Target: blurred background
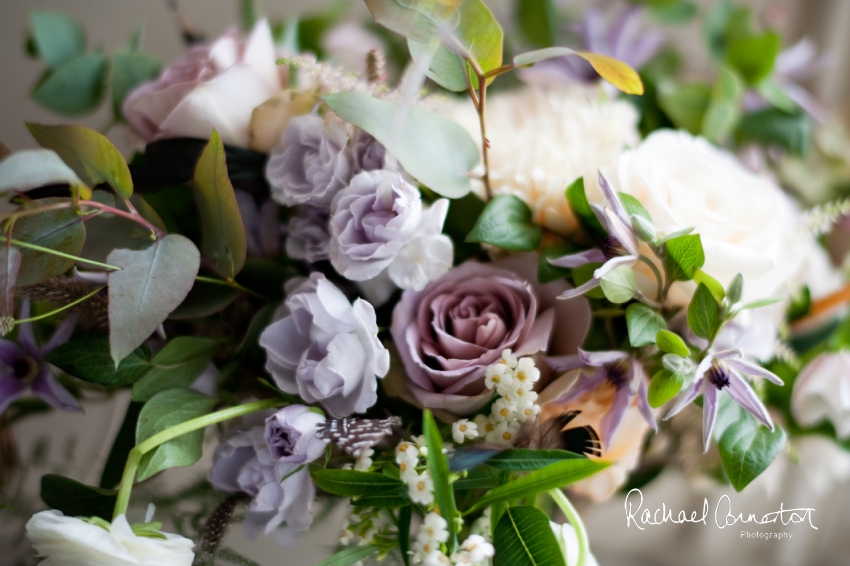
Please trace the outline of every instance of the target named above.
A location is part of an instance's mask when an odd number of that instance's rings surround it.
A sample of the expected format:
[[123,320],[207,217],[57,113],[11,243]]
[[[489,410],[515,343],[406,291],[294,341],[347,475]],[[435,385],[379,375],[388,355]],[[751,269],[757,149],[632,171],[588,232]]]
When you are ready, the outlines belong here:
[[[708,525],[661,525],[640,530],[635,526],[627,527],[622,494],[602,504],[584,505],[581,510],[589,528],[593,551],[601,565],[649,565],[753,564],[825,566],[847,564],[850,549],[850,455],[813,436],[795,446],[797,454],[781,455],[769,470],[741,494],[707,479],[694,481],[671,469],[643,488],[644,508],[701,511],[705,497],[711,507]],[[167,63],[186,49],[170,2],[163,0],[2,0],[0,14],[0,141],[12,149],[36,147],[23,122],[55,123],[68,121],[34,102],[28,95],[43,72],[43,64],[27,56],[25,48],[29,14],[35,10],[56,10],[69,15],[86,27],[89,44],[111,51],[125,44],[136,30],[143,28],[143,51]],[[29,501],[38,511],[38,477],[47,472],[59,472],[95,485],[130,396],[118,401],[88,402],[86,415],[57,412],[0,429],[0,459],[17,459],[20,471],[9,478],[0,476],[0,488],[18,501]],[[804,84],[825,106],[837,109],[846,121],[850,106],[850,0],[752,0],[736,3],[750,5],[760,23],[783,32],[786,46],[805,36],[821,51],[834,57],[831,66]],[[345,508],[327,510],[294,549],[281,549],[270,539],[247,541],[239,528],[232,528],[225,544],[259,564],[311,565],[333,553]],[[335,25],[368,21],[369,15],[362,2],[322,0],[261,0],[257,5],[273,20],[317,14],[337,5],[341,15]],[[813,529],[807,524],[737,526],[720,529],[713,524],[713,512],[720,496],[729,495],[735,513],[762,515],[786,507],[814,508]],[[236,0],[181,0],[177,6],[194,28],[211,38],[240,22],[240,3]],[[665,29],[665,36],[684,53],[691,73],[698,76],[706,55],[698,22]],[[0,565],[32,564],[29,547],[22,538],[22,522],[0,519]],[[168,492],[200,481],[209,467],[215,440],[209,437],[204,459],[192,468],[171,470],[156,479],[158,492]],[[120,148],[130,147],[122,127],[109,128],[112,118],[108,105],[77,122],[108,133]],[[356,43],[365,52],[376,38],[365,32],[349,44],[351,35],[338,34],[339,42],[322,46],[326,51],[342,55]],[[514,1],[487,0],[498,20],[510,28]],[[741,531],[788,532],[791,539],[763,540],[742,538]],[[561,2],[560,9],[579,15],[590,2]],[[695,3],[701,12],[710,10],[714,3],[704,0]]]

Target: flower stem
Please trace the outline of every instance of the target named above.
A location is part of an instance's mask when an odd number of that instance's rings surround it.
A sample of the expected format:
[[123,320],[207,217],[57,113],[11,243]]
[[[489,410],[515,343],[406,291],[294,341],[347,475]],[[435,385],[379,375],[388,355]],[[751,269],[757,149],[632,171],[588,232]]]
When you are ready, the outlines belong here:
[[556,488],[548,492],[555,502],[563,512],[575,530],[578,542],[578,558],[576,566],[584,566],[586,562],[586,558],[589,551],[589,543],[586,528],[577,511],[561,489]]
[[15,324],[33,322],[48,318],[74,306],[88,299],[107,287],[104,285],[80,298],[53,311],[25,319],[19,319],[15,320]]
[[651,259],[641,253],[638,258],[638,259],[648,265],[652,271],[656,279],[657,283],[657,291],[656,302],[663,303],[663,288],[664,288],[662,275]]
[[129,453],[121,481],[116,502],[113,520],[127,511],[131,492],[138,467],[143,456],[161,445],[180,436],[203,428],[207,426],[262,410],[277,407],[286,403],[281,398],[273,398],[225,409],[184,422],[159,432],[135,446]]
[[267,300],[265,297],[256,292],[241,285],[236,282],[212,277],[200,276],[196,276],[195,280],[201,282],[223,286],[229,287],[241,291],[245,292],[262,299]]
[[64,253],[59,251],[14,239],[9,239],[3,236],[0,236],[0,242],[8,242],[16,246],[35,250],[41,252],[46,253],[73,260],[77,262],[85,263],[106,269],[117,271],[122,269],[120,267]]

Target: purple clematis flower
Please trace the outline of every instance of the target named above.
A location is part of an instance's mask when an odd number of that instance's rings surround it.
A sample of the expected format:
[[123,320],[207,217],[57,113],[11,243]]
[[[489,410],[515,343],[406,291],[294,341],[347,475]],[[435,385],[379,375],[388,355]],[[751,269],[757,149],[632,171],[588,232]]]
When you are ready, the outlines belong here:
[[554,371],[566,371],[582,367],[582,372],[570,388],[554,402],[565,403],[575,400],[583,394],[591,392],[602,386],[613,387],[615,391],[613,403],[600,423],[600,433],[605,447],[609,446],[621,423],[626,411],[632,405],[632,399],[636,398],[637,406],[642,416],[653,430],[657,432],[657,424],[647,399],[648,391],[644,370],[642,364],[626,352],[616,351],[588,352],[580,349],[577,355],[546,358],[547,363]]
[[693,383],[681,395],[664,420],[671,418],[693,401],[702,393],[704,398],[703,417],[703,429],[704,451],[708,450],[709,443],[717,415],[718,401],[718,392],[724,390],[743,408],[752,414],[755,418],[773,431],[774,425],[766,409],[742,374],[762,377],[778,385],[783,385],[783,381],[773,373],[752,362],[745,360],[740,349],[730,349],[712,353],[705,357],[696,369]]
[[[580,49],[613,57],[636,69],[648,61],[658,50],[663,42],[663,36],[656,31],[640,31],[640,20],[643,9],[639,6],[629,5],[623,7],[611,18],[607,18],[603,10],[598,7],[591,8],[586,11],[583,20],[576,28],[581,41]],[[580,58],[571,56],[564,56],[539,62],[532,67],[519,70],[520,78],[525,82],[536,86],[549,87],[561,87],[575,82],[594,83],[599,80],[599,76],[587,62]],[[607,83],[603,83],[605,88],[613,93],[617,90]]]
[[[73,331],[74,320],[70,319],[63,322],[45,345],[39,347],[35,339],[31,323],[19,323],[18,343],[0,338],[0,405],[0,415],[14,401],[26,392],[28,388],[39,397],[54,407],[67,411],[80,411],[81,407],[76,399],[56,380],[48,363],[44,361],[45,356],[61,344],[67,341]],[[29,299],[24,299],[20,315],[21,320],[30,317]]]
[[599,286],[603,275],[618,267],[634,265],[639,256],[638,240],[627,212],[620,199],[600,171],[599,176],[599,184],[608,202],[608,206],[602,207],[596,204],[590,205],[599,220],[607,230],[609,237],[600,249],[593,249],[548,260],[551,265],[560,267],[573,268],[590,263],[604,263],[594,273],[593,278],[578,287],[566,291],[558,298],[569,299],[581,295]]

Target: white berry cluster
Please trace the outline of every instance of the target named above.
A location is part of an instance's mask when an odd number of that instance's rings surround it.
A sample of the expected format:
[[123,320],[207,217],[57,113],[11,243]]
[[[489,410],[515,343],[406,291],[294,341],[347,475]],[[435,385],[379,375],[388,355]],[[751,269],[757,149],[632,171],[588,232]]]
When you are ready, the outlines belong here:
[[340,542],[341,545],[348,545],[354,543],[361,545],[365,545],[370,544],[375,536],[394,536],[396,531],[395,526],[388,516],[379,509],[367,509],[362,510],[358,513],[351,513],[343,520]]
[[427,462],[423,462],[420,472],[420,458],[427,459],[427,448],[424,437],[413,437],[413,442],[403,440],[396,448],[396,462],[399,466],[401,478],[407,485],[410,499],[414,502],[427,506],[434,502],[434,483],[426,467]]
[[485,374],[485,384],[488,389],[495,390],[498,397],[492,405],[490,415],[477,415],[473,421],[461,419],[453,423],[453,438],[456,443],[460,444],[467,440],[483,437],[489,443],[509,446],[514,443],[520,428],[520,424],[536,418],[541,408],[536,404],[537,393],[533,391],[533,387],[540,377],[540,372],[535,366],[533,359],[529,357],[518,359],[506,348],[497,362],[487,367]]
[[460,544],[458,551],[449,556],[444,551],[444,544],[449,538],[448,524],[445,519],[436,513],[432,512],[427,514],[417,536],[411,552],[413,563],[417,564],[421,563],[425,566],[464,565],[474,566],[483,564],[494,555],[494,547],[481,536],[473,534]]

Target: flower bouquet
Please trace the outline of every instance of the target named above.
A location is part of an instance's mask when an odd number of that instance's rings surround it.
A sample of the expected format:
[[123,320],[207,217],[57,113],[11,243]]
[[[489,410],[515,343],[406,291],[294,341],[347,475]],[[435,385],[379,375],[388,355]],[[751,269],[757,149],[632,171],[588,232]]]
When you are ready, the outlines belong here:
[[[517,1],[503,28],[482,0],[365,0],[375,23],[341,22],[339,12],[272,23],[244,1],[245,26],[208,42],[178,13],[188,50],[165,67],[144,52],[138,37],[109,55],[87,50],[81,26],[59,13],[33,13],[28,45],[47,67],[32,97],[54,111],[76,116],[94,110],[108,91],[115,121],[108,129],[131,148],[126,159],[106,136],[83,126],[27,124],[40,149],[1,152],[0,187],[8,204],[0,250],[0,426],[4,429],[51,409],[80,412],[88,403],[121,403],[126,415],[118,433],[101,441],[112,446],[97,487],[54,473],[40,478],[43,505],[26,523],[26,534],[43,564],[253,564],[222,543],[229,525],[288,547],[332,506],[347,505],[345,524],[332,526],[337,551],[321,564],[339,566],[377,559],[399,564],[583,565],[596,563],[577,507],[650,482],[666,466],[743,490],[799,439],[814,433],[850,449],[848,288],[838,267],[847,252],[847,143],[836,122],[796,80],[819,63],[808,43],[783,49],[780,34],[751,24],[748,10],[723,2],[705,18],[710,78],[688,82],[664,30],[696,17],[690,2],[636,2],[570,19],[545,0]],[[169,490],[168,469],[199,463],[206,437],[217,445],[199,485]],[[815,191],[808,175],[827,160],[832,166]],[[7,493],[2,514],[22,505]]]

